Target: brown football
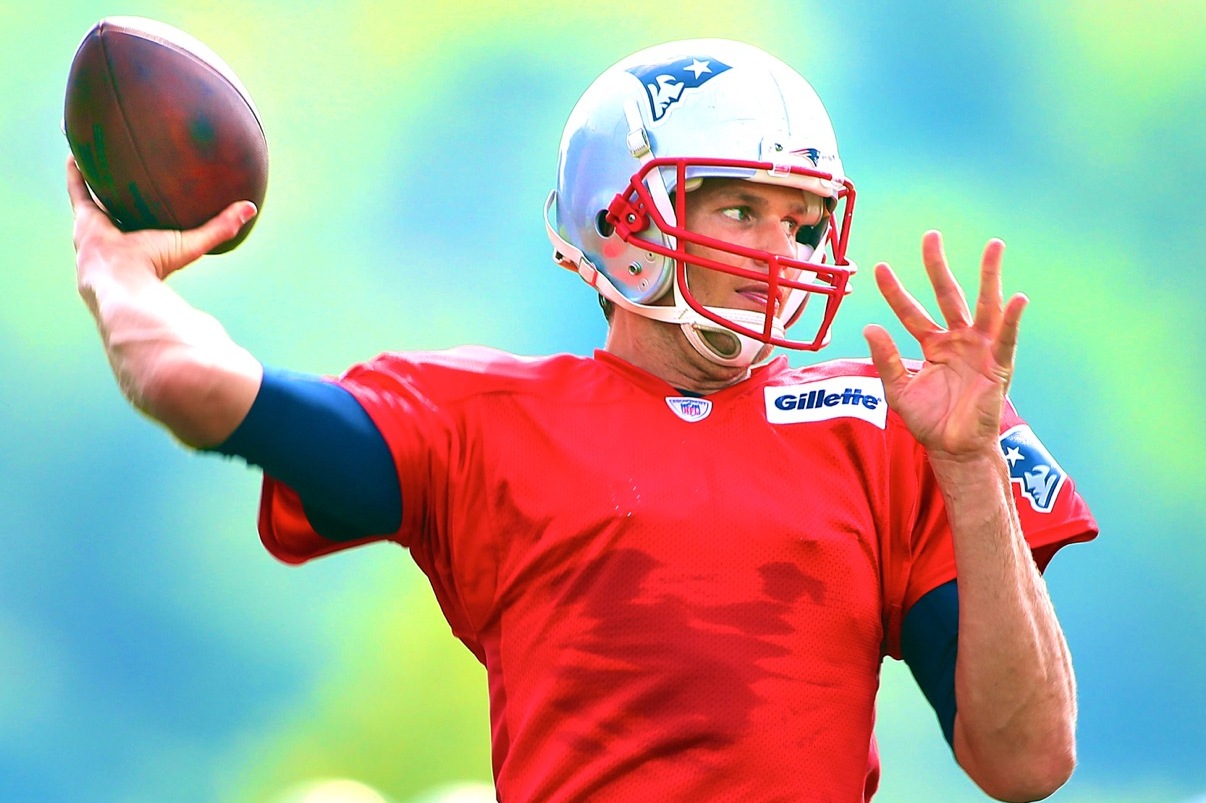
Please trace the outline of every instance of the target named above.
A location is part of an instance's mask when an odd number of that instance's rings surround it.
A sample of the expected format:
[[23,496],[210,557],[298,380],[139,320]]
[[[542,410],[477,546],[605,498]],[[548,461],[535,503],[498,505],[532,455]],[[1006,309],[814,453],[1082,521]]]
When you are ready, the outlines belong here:
[[[74,57],[69,74],[64,107],[64,130],[74,157],[91,191],[122,230],[191,228],[204,223],[233,201],[250,200],[262,209],[267,186],[268,150],[263,128],[252,99],[233,71],[210,49],[190,35],[163,23],[138,17],[111,17],[101,20],[85,36]],[[235,248],[248,234],[258,216],[251,219],[236,236],[211,251],[218,254]]]

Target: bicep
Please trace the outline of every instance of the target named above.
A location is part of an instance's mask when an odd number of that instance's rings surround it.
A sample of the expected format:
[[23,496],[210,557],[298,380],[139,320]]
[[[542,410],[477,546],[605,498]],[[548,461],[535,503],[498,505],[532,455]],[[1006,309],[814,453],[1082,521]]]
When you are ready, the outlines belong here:
[[317,533],[333,540],[351,540],[395,532],[401,523],[401,497],[396,466],[384,437],[360,403],[343,387],[314,376],[265,368],[263,379],[251,408],[234,433],[212,451],[241,458],[293,489],[301,499],[306,515]]

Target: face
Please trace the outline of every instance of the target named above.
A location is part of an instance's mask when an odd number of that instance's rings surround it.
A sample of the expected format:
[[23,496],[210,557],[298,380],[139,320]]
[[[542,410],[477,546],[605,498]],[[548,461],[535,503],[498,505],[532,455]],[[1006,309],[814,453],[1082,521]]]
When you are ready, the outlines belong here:
[[[817,227],[805,239],[819,237],[828,213],[826,200],[794,188],[735,179],[709,178],[687,192],[680,222],[689,231],[727,244],[777,256],[798,257],[797,231],[805,227]],[[618,308],[609,331],[607,349],[682,388],[708,393],[737,381],[748,371],[748,361],[725,366],[709,358],[688,342],[681,328]],[[688,263],[686,269],[687,286],[696,301],[708,307],[764,314],[767,308],[767,261],[683,241],[685,249],[690,258],[706,259],[724,267],[740,269],[749,275],[743,276]],[[717,355],[736,358],[743,345],[730,331],[704,326],[695,330]],[[768,357],[775,347],[767,343],[752,361],[756,363]],[[655,302],[664,305],[675,303],[669,291]],[[777,303],[785,302],[789,291],[783,290]]]
[[[796,256],[796,235],[801,227],[814,226],[823,219],[825,207],[821,199],[790,187],[758,183],[740,179],[713,178],[704,180],[700,186],[686,195],[686,228],[699,234],[780,256]],[[766,282],[688,264],[687,283],[694,297],[703,305],[761,312],[766,310],[768,288]],[[726,265],[745,269],[766,276],[768,263],[687,242],[686,249],[689,254],[705,257]],[[780,304],[787,296],[785,288],[781,293]]]

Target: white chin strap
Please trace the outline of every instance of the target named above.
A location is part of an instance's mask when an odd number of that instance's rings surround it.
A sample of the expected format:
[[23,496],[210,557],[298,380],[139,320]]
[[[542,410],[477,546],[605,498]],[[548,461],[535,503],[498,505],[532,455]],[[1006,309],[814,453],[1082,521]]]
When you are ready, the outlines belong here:
[[[767,344],[746,335],[740,334],[713,322],[698,320],[703,316],[693,315],[694,321],[681,323],[681,328],[687,340],[697,352],[715,364],[731,367],[746,368],[755,363],[763,351],[770,352]],[[753,311],[714,307],[705,307],[708,311],[745,328],[761,332],[765,325],[765,314]],[[688,309],[676,281],[672,285],[676,306],[681,309]],[[772,334],[781,339],[784,335],[784,327],[776,317],[772,322]]]
[[[743,368],[751,366],[758,358],[763,350],[767,348],[766,344],[742,334],[736,333],[722,327],[707,327],[697,324],[683,324],[682,329],[689,343],[702,355],[710,361],[719,365]],[[722,352],[717,346],[721,344],[732,344],[732,347]]]
[[[681,327],[688,341],[702,356],[719,365],[743,368],[748,367],[759,361],[760,356],[769,356],[771,349],[769,344],[727,328],[690,311],[691,321],[681,323]],[[763,331],[767,319],[764,313],[747,310],[704,306],[708,311],[741,327],[756,331]],[[781,313],[791,317],[806,301],[806,293],[800,290],[793,290],[789,294],[785,305],[780,307]],[[771,328],[772,336],[779,339],[785,338],[785,328],[779,315],[772,319]],[[683,298],[677,280],[671,285],[677,309],[690,310]],[[801,246],[802,255],[806,260],[813,251],[810,246]]]

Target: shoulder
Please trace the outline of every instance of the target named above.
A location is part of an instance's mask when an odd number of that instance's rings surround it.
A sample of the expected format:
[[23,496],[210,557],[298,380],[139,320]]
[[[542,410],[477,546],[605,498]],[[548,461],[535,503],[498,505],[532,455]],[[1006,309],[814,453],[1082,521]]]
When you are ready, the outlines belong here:
[[543,356],[526,356],[513,354],[493,347],[470,345],[441,350],[401,352],[385,352],[366,364],[378,368],[403,368],[407,370],[422,370],[464,373],[482,376],[494,376],[523,378],[541,375],[584,362],[587,358],[566,354]]
[[879,380],[878,373],[869,359],[841,358],[803,366],[789,368],[778,374],[776,384],[810,382],[834,378],[855,377],[866,377]]
[[[836,358],[830,360],[797,367],[784,367],[773,375],[778,378],[784,378],[788,381],[811,381],[839,377],[866,377],[880,380],[877,369],[869,358]],[[922,360],[910,359],[903,359],[905,366],[911,371],[919,371],[923,364]]]
[[568,354],[541,356],[523,356],[484,346],[463,346],[436,351],[385,352],[368,361],[349,368],[340,378],[341,383],[370,385],[379,387],[402,386],[412,389],[438,389],[444,397],[493,393],[547,392],[551,387],[589,382],[591,376],[598,374],[598,367],[591,358]]

